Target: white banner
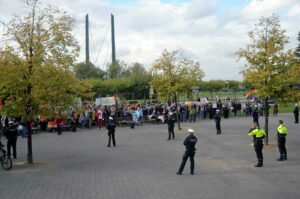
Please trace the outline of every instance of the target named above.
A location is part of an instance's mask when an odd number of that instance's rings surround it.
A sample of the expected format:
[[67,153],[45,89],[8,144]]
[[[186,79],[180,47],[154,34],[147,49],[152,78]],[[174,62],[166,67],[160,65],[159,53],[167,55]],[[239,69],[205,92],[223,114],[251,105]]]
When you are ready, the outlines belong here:
[[115,105],[115,98],[113,97],[105,97],[101,98],[96,98],[95,104],[98,106],[99,105]]

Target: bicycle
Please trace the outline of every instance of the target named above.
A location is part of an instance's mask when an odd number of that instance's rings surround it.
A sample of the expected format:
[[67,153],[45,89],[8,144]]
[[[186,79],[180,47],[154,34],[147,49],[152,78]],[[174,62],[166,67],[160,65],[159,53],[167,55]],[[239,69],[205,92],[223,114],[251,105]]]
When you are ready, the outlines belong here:
[[10,170],[12,167],[12,160],[11,158],[7,156],[6,151],[2,148],[5,146],[0,143],[0,161],[1,167],[5,170]]

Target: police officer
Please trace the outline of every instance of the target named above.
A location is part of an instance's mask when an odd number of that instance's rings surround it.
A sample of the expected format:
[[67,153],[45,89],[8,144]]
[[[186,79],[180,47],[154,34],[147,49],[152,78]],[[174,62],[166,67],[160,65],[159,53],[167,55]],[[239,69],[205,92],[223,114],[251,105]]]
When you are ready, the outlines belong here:
[[171,140],[171,134],[174,141],[175,136],[174,131],[174,119],[173,114],[174,113],[170,112],[167,120],[168,128],[168,139],[166,140]]
[[288,128],[284,125],[283,120],[279,120],[279,125],[277,129],[278,145],[280,155],[279,159],[276,160],[279,161],[287,160],[287,153],[285,145],[286,141],[286,136],[288,133]]
[[257,105],[254,105],[254,109],[252,113],[253,121],[254,124],[255,122],[258,126],[259,128],[259,111]]
[[7,127],[4,133],[7,140],[7,154],[9,158],[11,155],[11,147],[13,151],[13,158],[16,159],[17,157],[16,145],[18,136],[18,133],[17,129],[18,125],[15,120],[12,122],[10,122],[8,128]]
[[265,138],[265,134],[266,135],[264,130],[260,129],[256,123],[253,123],[252,128],[248,134],[248,136],[253,136],[254,142],[254,148],[257,156],[258,162],[255,166],[256,167],[262,167],[263,165],[263,152],[262,154],[263,146],[263,139]]
[[112,116],[109,116],[109,119],[107,124],[106,127],[108,131],[109,140],[108,143],[107,147],[110,147],[111,143],[111,139],[112,140],[114,148],[116,146],[115,135],[115,129],[116,125],[115,120]]
[[188,129],[188,131],[190,134],[185,140],[183,144],[185,145],[186,149],[185,153],[184,153],[180,167],[177,173],[175,174],[180,175],[181,175],[185,166],[187,159],[190,158],[190,164],[191,162],[190,169],[190,174],[193,175],[194,173],[194,157],[196,149],[195,146],[197,142],[197,137],[193,135],[194,131],[193,129]]
[[294,113],[295,123],[299,123],[299,109],[298,104],[295,104],[295,107],[293,113]]
[[217,134],[221,134],[221,113],[219,109],[218,110],[217,108],[216,113],[214,117],[216,125],[217,133]]

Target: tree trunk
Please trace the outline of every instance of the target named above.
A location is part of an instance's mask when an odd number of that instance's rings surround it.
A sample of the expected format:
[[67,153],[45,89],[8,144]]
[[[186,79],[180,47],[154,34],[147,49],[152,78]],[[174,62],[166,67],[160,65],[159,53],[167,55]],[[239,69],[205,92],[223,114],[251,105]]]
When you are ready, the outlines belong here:
[[178,127],[178,130],[181,130],[180,124],[179,113],[177,103],[177,96],[175,93],[174,95],[175,107],[176,111],[176,115]]
[[265,144],[268,145],[269,140],[268,129],[268,122],[269,110],[268,106],[269,107],[268,101],[268,97],[267,97],[263,100],[265,100],[265,125],[264,129],[265,127],[266,136],[265,140]]
[[28,150],[27,151],[27,161],[29,164],[33,164],[32,146],[32,135],[31,122],[29,121],[27,121],[27,146]]

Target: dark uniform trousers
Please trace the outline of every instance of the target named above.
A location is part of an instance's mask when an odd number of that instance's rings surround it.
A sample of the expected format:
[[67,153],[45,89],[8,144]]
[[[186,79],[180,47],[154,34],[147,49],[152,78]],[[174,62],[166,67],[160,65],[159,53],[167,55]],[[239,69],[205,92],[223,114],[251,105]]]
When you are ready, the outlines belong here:
[[108,145],[109,147],[111,144],[111,140],[113,142],[113,146],[116,146],[115,135],[115,129],[110,129],[108,133],[109,138]]
[[254,147],[258,161],[258,165],[263,165],[263,152],[262,154],[263,146],[263,139],[256,139],[254,142]]
[[193,174],[194,174],[194,158],[195,152],[189,152],[191,153],[185,152],[184,156],[183,154],[182,162],[178,171],[178,173],[182,173],[183,171],[188,158],[190,159],[190,173]]
[[57,134],[60,135],[62,134],[61,126],[57,126]]
[[9,158],[11,155],[11,147],[13,150],[13,156],[15,159],[17,155],[16,150],[16,146],[17,138],[9,138],[7,141],[7,154]]
[[170,127],[169,125],[168,130],[168,135],[169,133],[168,140],[172,139],[171,138],[171,134],[173,139],[175,138],[174,130],[174,126],[172,126]]
[[286,141],[286,137],[283,135],[278,135],[278,146],[280,154],[280,159],[287,159],[287,153],[285,145]]
[[221,129],[220,120],[219,120],[215,122],[217,123],[216,124],[217,134],[221,134]]

